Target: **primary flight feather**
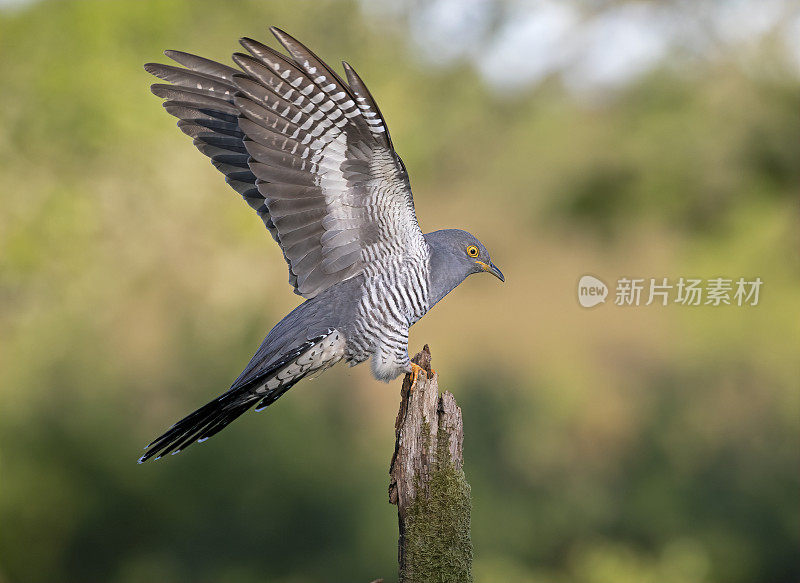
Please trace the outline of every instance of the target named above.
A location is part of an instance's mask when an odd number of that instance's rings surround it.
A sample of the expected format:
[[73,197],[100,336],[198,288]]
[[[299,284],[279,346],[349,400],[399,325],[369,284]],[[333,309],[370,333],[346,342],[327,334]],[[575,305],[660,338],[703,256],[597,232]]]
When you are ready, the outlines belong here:
[[164,99],[165,110],[179,119],[178,126],[258,214],[283,252],[294,292],[307,299],[273,327],[252,359],[228,391],[183,419],[146,447],[140,462],[178,452],[192,443],[210,438],[251,407],[267,407],[304,377],[344,360],[352,366],[370,359],[374,378],[387,381],[415,369],[408,356],[408,329],[470,274],[486,271],[504,280],[502,273],[492,263],[485,247],[472,235],[456,228],[423,234],[417,222],[410,185],[404,165],[395,150],[378,106],[353,68],[344,62],[346,82],[296,39],[274,27],[270,29],[289,56],[249,38],[239,40],[248,53],[232,55],[238,69],[181,51],[166,51],[166,55],[181,66],[148,63],[144,69],[170,84],[153,84],[152,93]]

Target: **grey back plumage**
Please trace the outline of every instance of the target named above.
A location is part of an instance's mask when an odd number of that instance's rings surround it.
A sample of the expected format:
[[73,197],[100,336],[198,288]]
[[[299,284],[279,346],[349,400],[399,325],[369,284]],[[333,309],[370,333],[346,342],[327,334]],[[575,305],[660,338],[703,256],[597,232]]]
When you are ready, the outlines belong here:
[[374,100],[354,69],[345,63],[346,83],[301,43],[274,27],[271,31],[291,55],[286,56],[250,38],[239,41],[249,54],[236,53],[233,58],[240,70],[182,52],[168,50],[165,54],[186,68],[155,64],[145,65],[148,71],[173,85],[154,84],[153,93],[166,99],[165,109],[180,119],[178,126],[194,139],[196,145],[226,177],[227,181],[256,210],[282,250],[290,270],[290,282],[298,294],[308,298],[363,271],[366,264],[387,256],[401,254],[424,254],[425,242],[416,218],[410,186],[404,165],[393,149],[386,125]]

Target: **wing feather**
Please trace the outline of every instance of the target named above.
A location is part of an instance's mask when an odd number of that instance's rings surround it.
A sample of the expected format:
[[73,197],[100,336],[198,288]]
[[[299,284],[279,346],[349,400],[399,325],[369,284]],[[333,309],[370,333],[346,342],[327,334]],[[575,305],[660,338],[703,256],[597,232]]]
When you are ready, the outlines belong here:
[[427,254],[427,246],[417,223],[407,173],[394,149],[383,116],[365,84],[350,65],[344,62],[345,81],[301,42],[273,26],[271,30],[288,55],[247,37],[239,41],[247,53],[235,53],[232,58],[239,69],[180,51],[165,51],[167,56],[183,67],[149,63],[144,69],[166,82],[153,84],[152,92],[163,99],[166,111],[179,119],[178,126],[225,176],[227,181],[259,215],[282,249],[295,292],[308,298],[361,272],[366,262],[411,254]]

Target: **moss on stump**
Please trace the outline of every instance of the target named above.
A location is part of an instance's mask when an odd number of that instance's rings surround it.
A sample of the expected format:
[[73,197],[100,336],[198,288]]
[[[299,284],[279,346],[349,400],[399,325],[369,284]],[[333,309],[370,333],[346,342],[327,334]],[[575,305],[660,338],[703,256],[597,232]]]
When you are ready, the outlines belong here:
[[463,469],[458,469],[452,464],[448,445],[449,437],[444,439],[443,430],[440,426],[437,442],[437,463],[430,475],[428,496],[422,495],[416,497],[408,510],[405,523],[404,550],[404,568],[400,575],[401,583],[433,582],[440,583],[469,583],[473,581],[471,570],[473,551],[470,533],[470,516],[471,508],[470,487],[466,480]]

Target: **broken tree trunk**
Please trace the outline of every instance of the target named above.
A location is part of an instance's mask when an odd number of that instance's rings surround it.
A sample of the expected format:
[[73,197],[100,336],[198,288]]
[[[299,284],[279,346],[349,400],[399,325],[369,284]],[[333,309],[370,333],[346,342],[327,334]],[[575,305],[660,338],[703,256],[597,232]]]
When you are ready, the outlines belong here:
[[470,583],[473,549],[470,534],[470,488],[463,471],[463,427],[461,411],[451,393],[445,392],[440,396],[438,390],[438,375],[432,373],[430,349],[426,346],[411,360],[423,368],[415,383],[411,385],[411,375],[406,375],[401,392],[401,402],[396,423],[396,445],[390,468],[389,502],[398,506],[399,528],[399,583]]

